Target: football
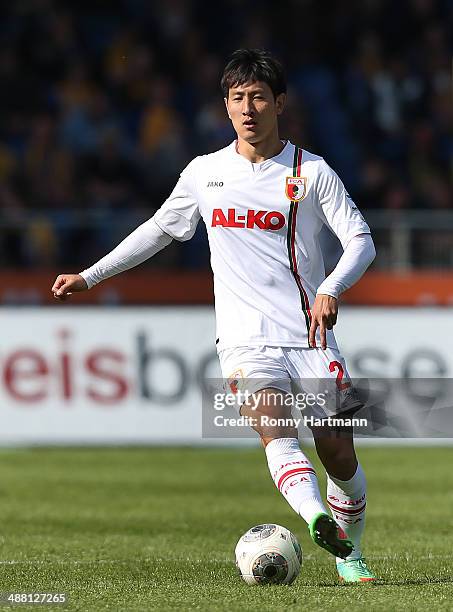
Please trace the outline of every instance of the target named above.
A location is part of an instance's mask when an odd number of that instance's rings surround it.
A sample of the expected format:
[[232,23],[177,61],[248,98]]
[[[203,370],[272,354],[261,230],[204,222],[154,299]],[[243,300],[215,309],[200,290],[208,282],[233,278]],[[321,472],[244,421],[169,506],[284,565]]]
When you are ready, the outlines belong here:
[[241,576],[246,583],[251,585],[278,584],[291,584],[299,574],[302,563],[302,549],[296,537],[286,528],[276,524],[263,524],[252,527],[239,539],[235,550],[236,564]]

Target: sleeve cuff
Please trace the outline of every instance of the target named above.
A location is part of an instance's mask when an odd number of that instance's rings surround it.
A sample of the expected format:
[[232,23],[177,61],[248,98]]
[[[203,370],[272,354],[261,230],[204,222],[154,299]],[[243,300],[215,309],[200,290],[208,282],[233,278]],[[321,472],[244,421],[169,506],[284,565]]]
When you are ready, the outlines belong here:
[[90,289],[96,284],[91,277],[88,271],[89,270],[84,270],[78,273],[86,281],[88,288],[89,289]]
[[338,290],[332,288],[326,287],[324,289],[322,285],[320,285],[316,291],[316,295],[322,294],[323,295],[328,295],[338,300],[339,294]]

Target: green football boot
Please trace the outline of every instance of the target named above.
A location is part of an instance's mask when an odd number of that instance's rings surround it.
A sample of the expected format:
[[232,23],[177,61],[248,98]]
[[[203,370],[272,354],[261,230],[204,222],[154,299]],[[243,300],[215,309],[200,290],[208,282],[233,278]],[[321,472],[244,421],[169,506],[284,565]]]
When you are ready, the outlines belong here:
[[336,557],[345,558],[350,555],[353,549],[353,545],[344,532],[338,525],[330,515],[323,513],[318,513],[312,520],[309,525],[309,530],[312,540],[319,546],[323,548]]
[[340,581],[347,583],[372,582],[376,581],[376,577],[368,568],[364,558],[358,558],[360,559],[337,562],[337,569]]

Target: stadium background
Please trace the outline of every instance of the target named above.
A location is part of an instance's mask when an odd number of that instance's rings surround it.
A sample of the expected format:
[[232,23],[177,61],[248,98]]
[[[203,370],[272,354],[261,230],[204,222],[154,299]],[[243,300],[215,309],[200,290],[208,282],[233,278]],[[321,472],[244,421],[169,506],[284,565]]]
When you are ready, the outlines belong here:
[[[209,461],[223,472],[229,465],[239,481],[230,483],[232,497],[244,495],[249,485],[239,467],[240,449],[219,451],[207,462],[204,450],[167,449],[166,445],[221,444],[201,438],[200,380],[217,374],[214,346],[213,295],[206,236],[201,223],[192,241],[173,244],[138,269],[110,280],[66,304],[54,304],[50,288],[57,273],[76,272],[97,260],[162,204],[186,163],[195,155],[219,149],[234,137],[225,112],[218,81],[228,54],[237,47],[265,47],[279,56],[288,68],[289,102],[281,123],[281,135],[326,158],[338,172],[372,228],[378,256],[364,278],[343,297],[337,333],[353,374],[376,376],[452,376],[453,243],[451,57],[451,0],[354,0],[348,3],[295,0],[276,3],[233,0],[210,3],[180,0],[73,3],[48,0],[23,0],[2,7],[0,23],[0,261],[0,350],[3,480],[12,487],[3,502],[11,534],[4,547],[4,559],[26,558],[30,564],[81,556],[92,546],[94,558],[129,555],[131,544],[125,536],[122,549],[112,535],[77,547],[57,519],[60,507],[88,537],[83,491],[98,466],[96,486],[107,487],[102,503],[114,503],[106,483],[125,487],[138,516],[152,533],[151,518],[140,514],[149,478],[156,460],[164,476],[151,485],[172,505],[172,486],[183,496],[191,493],[173,476],[181,461],[217,490]],[[226,541],[205,534],[210,546],[226,559],[237,536],[255,521],[277,520],[301,530],[280,500],[271,498],[271,506],[255,491],[268,516],[250,510],[237,518]],[[408,492],[416,484],[407,456],[420,459],[419,452],[395,450],[389,455],[378,450],[382,490],[397,490],[391,465],[401,461]],[[192,558],[177,513],[170,523],[168,507],[154,508],[153,520],[165,524],[168,542]],[[162,449],[73,449],[20,451],[10,446],[113,444],[162,445]],[[10,585],[43,585],[49,577],[36,567],[32,576],[11,564]],[[38,487],[61,482],[73,496],[73,515],[55,492],[46,505]],[[332,269],[339,254],[337,241],[326,231],[326,270]],[[206,541],[192,532],[206,560],[199,577],[210,571]],[[31,511],[25,511],[13,492],[28,488]],[[164,544],[159,538],[146,549],[152,560]],[[118,586],[107,609],[115,609],[124,594]],[[432,459],[440,473],[448,455],[444,451]],[[93,521],[106,524],[91,497]],[[65,577],[83,602],[77,577]],[[442,508],[439,482],[429,492]],[[308,553],[307,580],[317,584]],[[216,610],[208,592],[205,600],[190,600]],[[225,562],[219,573],[229,585],[229,564]],[[200,516],[213,501],[205,490]],[[373,449],[364,449],[364,461],[373,465]],[[116,466],[120,480],[114,484],[108,464]],[[128,532],[119,518],[111,533]],[[53,540],[43,537],[50,525],[58,536]],[[113,571],[101,580],[128,578]],[[215,571],[206,584],[219,589]],[[25,525],[30,539],[26,545],[20,537]],[[126,473],[138,487],[132,496]],[[253,464],[264,470],[256,455],[250,455]],[[270,490],[263,471],[260,476],[268,495]],[[441,568],[433,566],[432,576],[443,576]],[[180,606],[190,607],[181,594]],[[427,467],[416,463],[419,475]],[[87,564],[87,577],[95,570]]]

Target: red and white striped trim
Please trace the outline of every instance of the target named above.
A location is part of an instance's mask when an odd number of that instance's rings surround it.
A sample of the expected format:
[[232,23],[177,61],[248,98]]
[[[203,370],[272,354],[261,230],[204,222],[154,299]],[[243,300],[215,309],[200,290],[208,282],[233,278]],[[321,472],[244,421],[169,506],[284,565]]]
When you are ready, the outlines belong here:
[[315,470],[312,468],[303,467],[305,468],[297,468],[290,470],[286,472],[280,477],[278,481],[277,488],[281,491],[282,488],[285,482],[291,477],[297,474],[308,473],[316,474]]
[[[311,323],[312,318],[308,296],[303,286],[301,278],[298,270],[295,245],[296,226],[299,201],[291,201],[289,210],[288,225],[287,242],[288,254],[290,262],[290,268],[300,293],[302,309],[304,313],[308,333]],[[293,177],[301,177],[301,170],[303,154],[303,149],[295,146],[293,164]]]
[[329,507],[338,512],[342,514],[349,515],[357,515],[361,513],[365,510],[366,506],[366,502],[361,506],[358,508],[349,508],[351,507],[344,508],[333,504],[329,501],[327,500]]
[[298,271],[296,255],[295,250],[295,241],[296,225],[298,206],[298,202],[294,201],[293,204],[293,213],[291,217],[291,244],[290,242],[291,250],[291,261],[293,269],[293,274],[296,280],[296,282],[302,294],[304,303],[304,308],[307,312],[310,323],[312,318],[309,302],[308,296],[304,288]]

